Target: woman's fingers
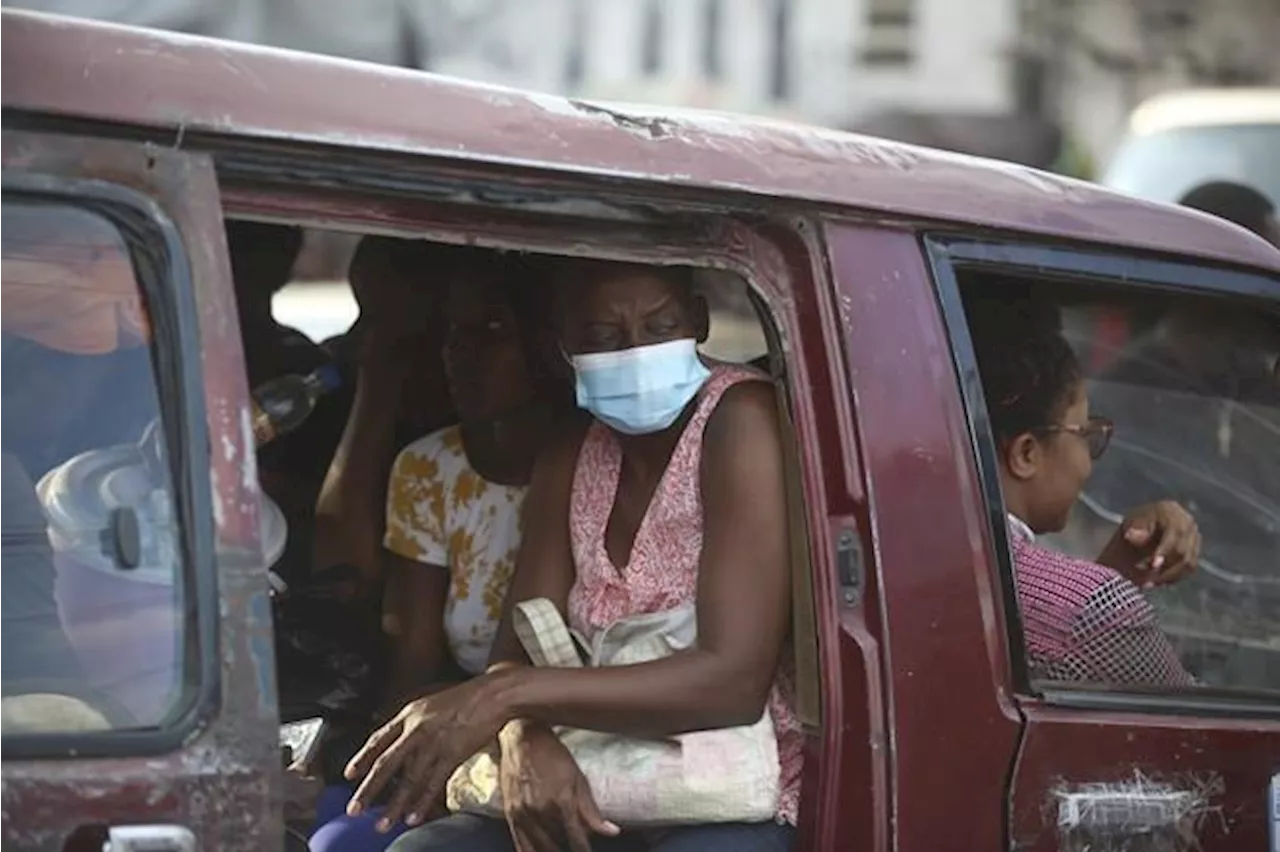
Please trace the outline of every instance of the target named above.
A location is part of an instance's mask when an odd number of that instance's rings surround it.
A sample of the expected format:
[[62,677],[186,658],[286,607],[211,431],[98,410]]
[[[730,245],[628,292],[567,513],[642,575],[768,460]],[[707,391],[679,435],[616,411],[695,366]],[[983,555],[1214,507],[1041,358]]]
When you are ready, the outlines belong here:
[[591,852],[590,833],[584,820],[575,814],[567,818],[564,829],[570,852]]
[[373,733],[357,753],[348,763],[344,770],[344,777],[348,780],[355,781],[366,775],[374,761],[399,737],[403,726],[397,717]]
[[524,829],[510,822],[509,821],[508,825],[513,844],[514,852],[541,852],[532,839],[526,834]]
[[588,784],[584,779],[580,785],[577,794],[577,812],[581,820],[592,832],[605,836],[617,836],[620,832],[619,826],[605,819],[601,813]]
[[559,852],[561,845],[555,841],[555,835],[559,833],[555,825],[556,821],[531,810],[522,808],[508,816],[508,824],[518,852]]
[[[423,785],[421,779],[425,777],[430,757],[419,750],[413,757],[405,762],[407,767],[401,774],[396,791],[389,802],[377,824],[377,831],[388,832],[405,814],[410,814]],[[410,825],[415,824],[405,820]]]
[[358,815],[371,805],[380,793],[392,779],[399,768],[404,762],[411,747],[404,736],[394,742],[374,760],[368,773],[358,787],[349,802],[347,811],[350,816]]
[[411,786],[412,796],[409,800],[405,814],[407,824],[415,826],[425,821],[436,803],[443,794],[450,777],[462,760],[452,759],[449,755],[437,756],[433,754],[429,761],[423,763],[420,775],[415,778]]
[[1150,556],[1146,561],[1151,573],[1150,585],[1166,585],[1178,581],[1193,571],[1198,561],[1200,544],[1200,533],[1193,517],[1177,503],[1161,503],[1158,512],[1158,538]]
[[1165,560],[1165,567],[1160,570],[1156,582],[1163,585],[1177,582],[1192,573],[1198,565],[1201,542],[1199,530],[1193,527],[1184,533],[1171,548]]
[[595,834],[610,837],[617,836],[620,832],[619,826],[605,819],[601,814],[588,785],[584,778],[575,791],[575,799],[565,811],[565,832],[572,852],[591,852],[591,835]]

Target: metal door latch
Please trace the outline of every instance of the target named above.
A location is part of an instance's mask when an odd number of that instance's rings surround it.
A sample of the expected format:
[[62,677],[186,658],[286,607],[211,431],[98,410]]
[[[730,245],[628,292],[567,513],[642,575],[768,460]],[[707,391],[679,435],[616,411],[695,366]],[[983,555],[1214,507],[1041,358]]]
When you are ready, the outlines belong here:
[[862,595],[864,578],[864,564],[862,546],[857,533],[850,529],[844,529],[839,533],[836,543],[836,559],[838,575],[845,604],[852,606],[858,603]]

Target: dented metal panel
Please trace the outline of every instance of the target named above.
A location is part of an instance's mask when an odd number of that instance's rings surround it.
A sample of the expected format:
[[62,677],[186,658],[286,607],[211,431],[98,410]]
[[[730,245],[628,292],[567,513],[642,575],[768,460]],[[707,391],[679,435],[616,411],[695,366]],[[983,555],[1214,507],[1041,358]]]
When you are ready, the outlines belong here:
[[1265,848],[1267,837],[1267,784],[1280,758],[1276,748],[1280,725],[1275,719],[1198,716],[1191,713],[1163,715],[1131,712],[1084,712],[1027,701],[1022,705],[1028,724],[1013,775],[1011,793],[1011,848],[1018,850],[1085,850],[1136,852],[1226,852]]
[[10,81],[3,93],[5,109],[163,130],[179,141],[196,134],[240,135],[257,139],[430,156],[814,201],[911,217],[1018,230],[1164,251],[1171,247],[1206,257],[1280,269],[1280,256],[1258,238],[1194,213],[1126,198],[1095,186],[1017,166],[775,120],[632,106],[597,104],[444,78],[423,73],[275,49],[4,10],[3,65]]
[[1132,777],[1114,782],[1063,783],[1051,792],[1057,810],[1058,848],[1063,852],[1198,852],[1202,847],[1199,839],[1207,819],[1223,820],[1222,794],[1226,791],[1222,777],[1215,773],[1162,780],[1135,770]]

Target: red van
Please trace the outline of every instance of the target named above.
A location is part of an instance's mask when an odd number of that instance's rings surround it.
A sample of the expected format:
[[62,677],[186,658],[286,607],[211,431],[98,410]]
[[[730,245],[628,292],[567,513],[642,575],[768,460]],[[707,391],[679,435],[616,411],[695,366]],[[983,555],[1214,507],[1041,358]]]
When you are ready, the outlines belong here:
[[[264,850],[281,843],[281,767],[268,579],[243,351],[223,220],[253,220],[539,253],[691,264],[745,285],[789,427],[798,709],[809,739],[799,850],[1261,850],[1276,842],[1280,729],[1280,254],[1262,241],[1206,217],[1016,166],[780,122],[567,100],[318,56],[5,10],[3,14],[4,420],[5,636],[16,630],[30,566],[54,553],[54,620],[87,672],[84,683],[60,681],[37,636],[5,642],[3,840],[10,849],[196,850]],[[1189,580],[1149,596],[1197,687],[1160,689],[1041,681],[1027,667],[994,447],[962,298],[972,288],[1029,288],[1057,302],[1097,397],[1117,423],[1116,440],[1058,545],[1087,554],[1127,507],[1157,494],[1178,499],[1196,515],[1205,539],[1202,566]],[[151,472],[150,485],[74,459],[114,446]],[[1124,312],[1131,335],[1110,350],[1093,317]],[[90,687],[121,706],[93,708],[75,698]],[[17,669],[38,658],[50,667],[24,685]]]

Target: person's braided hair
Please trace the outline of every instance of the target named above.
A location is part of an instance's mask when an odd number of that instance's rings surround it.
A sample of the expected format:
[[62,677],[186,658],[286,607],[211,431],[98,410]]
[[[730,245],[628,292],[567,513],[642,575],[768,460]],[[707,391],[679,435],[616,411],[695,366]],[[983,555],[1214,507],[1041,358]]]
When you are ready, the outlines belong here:
[[1070,393],[1083,376],[1080,364],[1060,330],[1060,319],[1054,306],[1030,299],[1003,300],[985,298],[968,303],[966,309],[993,433],[998,442],[1011,441],[1019,435],[1043,429],[1054,424],[1070,402]]

